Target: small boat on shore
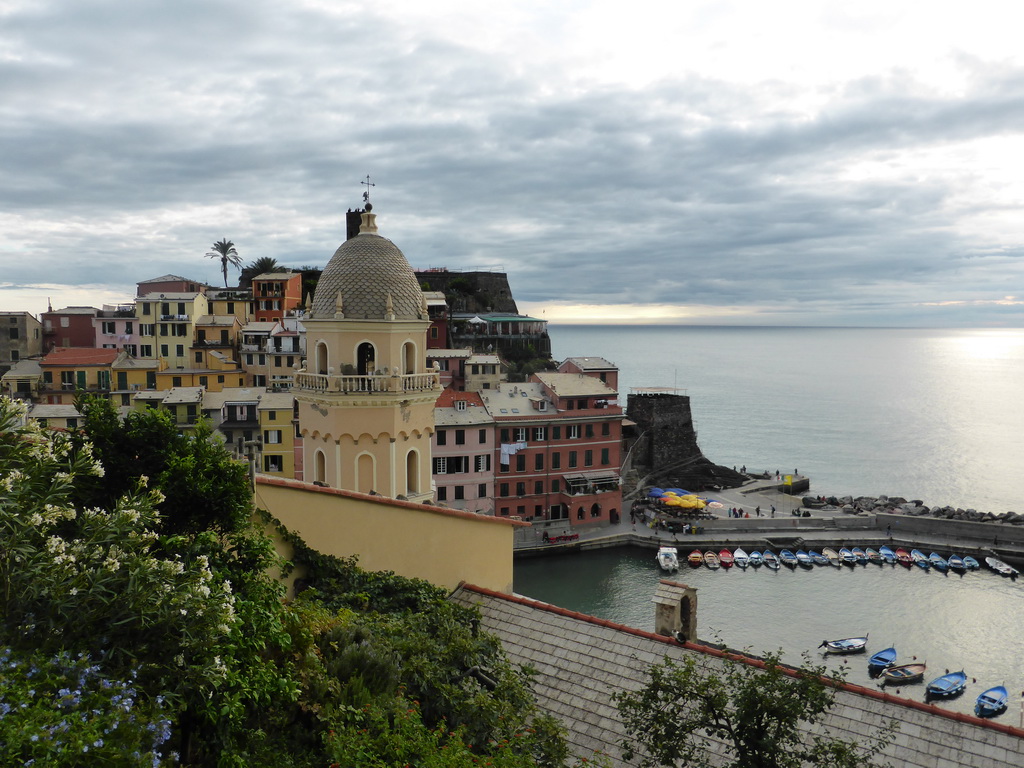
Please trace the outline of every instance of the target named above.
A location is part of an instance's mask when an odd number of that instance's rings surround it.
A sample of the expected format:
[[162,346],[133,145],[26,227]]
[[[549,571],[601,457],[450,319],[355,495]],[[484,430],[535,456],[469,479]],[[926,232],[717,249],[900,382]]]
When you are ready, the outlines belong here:
[[741,548],[737,548],[733,553],[733,561],[736,566],[745,570],[749,563],[749,558],[746,552]]
[[912,663],[904,665],[894,666],[885,669],[880,673],[884,684],[906,684],[918,682],[922,680],[927,667],[926,663]]
[[975,708],[975,714],[979,717],[985,718],[997,716],[1005,711],[1008,706],[1008,690],[1003,686],[996,686],[985,691],[977,697]]
[[811,550],[808,554],[814,564],[820,566],[826,566],[830,565],[829,559],[823,554],[813,550]]
[[762,554],[764,565],[774,571],[778,571],[780,567],[779,558],[770,550],[765,550]]
[[761,552],[755,550],[748,555],[749,565],[756,567],[760,567],[764,562],[763,557]]
[[883,670],[894,665],[897,657],[897,653],[895,647],[889,647],[871,656],[868,662],[869,672],[873,676],[877,676]]
[[1000,575],[1015,578],[1019,574],[1018,570],[998,559],[993,557],[986,557],[985,560],[987,566],[992,570]]
[[719,553],[719,559],[720,563],[723,568],[731,568],[734,562],[734,557],[731,551],[727,549],[722,549]]
[[938,698],[952,698],[962,693],[966,686],[967,675],[961,670],[960,672],[947,673],[931,681],[926,687],[926,696]]
[[932,551],[929,556],[929,561],[932,567],[938,571],[944,573],[948,572],[948,562],[938,554]]
[[879,553],[887,564],[895,564],[897,559],[894,551],[889,546],[883,546],[878,549]]
[[914,564],[923,569],[926,570],[930,569],[931,564],[927,556],[926,556],[919,550],[913,549],[910,554]]
[[895,552],[898,563],[909,568],[913,565],[913,559],[908,551],[902,548],[898,548]]
[[964,573],[967,569],[965,562],[961,557],[955,554],[951,554],[947,561],[950,570],[959,573]]
[[825,639],[818,648],[825,648],[825,653],[830,654],[849,654],[865,652],[868,636],[839,639],[830,641]]
[[719,556],[714,552],[709,550],[704,553],[704,560],[706,567],[712,570],[718,570],[721,566]]
[[852,566],[856,565],[857,559],[856,557],[850,549],[844,547],[839,550],[839,555],[843,564],[846,565]]
[[870,547],[865,550],[865,553],[869,562],[880,565],[884,564],[885,560],[878,550]]
[[692,568],[700,567],[704,561],[703,554],[699,549],[691,552],[688,557],[687,560],[689,564]]
[[827,558],[829,564],[836,567],[840,567],[841,565],[839,553],[831,548],[824,548],[822,552],[823,556]]
[[857,563],[862,565],[867,564],[868,560],[867,556],[865,552],[862,548],[858,547],[853,547],[851,551],[855,558]]
[[661,546],[656,555],[656,559],[662,570],[671,572],[679,569],[678,551],[675,547],[667,546]]
[[809,554],[803,550],[798,550],[795,554],[798,564],[807,569],[812,569],[814,564]]
[[963,557],[963,561],[968,570],[980,570],[980,563],[973,557],[968,555]]
[[786,548],[779,553],[779,559],[782,564],[794,569],[798,562],[796,555]]

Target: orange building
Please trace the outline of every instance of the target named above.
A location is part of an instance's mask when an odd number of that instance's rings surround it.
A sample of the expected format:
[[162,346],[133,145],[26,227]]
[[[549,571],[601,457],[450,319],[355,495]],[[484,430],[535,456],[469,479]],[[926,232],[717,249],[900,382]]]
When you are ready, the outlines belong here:
[[279,321],[302,305],[302,273],[264,273],[252,279],[252,291],[254,311],[254,319],[258,322],[266,322]]

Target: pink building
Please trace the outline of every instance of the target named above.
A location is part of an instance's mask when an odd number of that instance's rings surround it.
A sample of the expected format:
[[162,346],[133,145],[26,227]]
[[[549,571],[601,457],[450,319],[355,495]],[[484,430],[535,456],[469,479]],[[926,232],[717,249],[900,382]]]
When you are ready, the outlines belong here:
[[489,514],[494,512],[492,496],[494,488],[494,420],[485,408],[479,393],[461,392],[448,387],[437,399],[434,411],[435,427],[431,447],[433,460],[432,477],[435,487],[435,499],[451,507],[467,511]]
[[502,383],[498,389],[479,393],[494,419],[498,435],[495,475],[495,514],[499,516],[518,516],[530,519],[567,520],[574,526],[617,522],[621,514],[622,504],[620,486],[622,410],[617,403],[617,392],[597,377],[573,373],[538,373],[528,383],[516,384]]
[[135,314],[134,304],[114,306],[105,305],[92,320],[94,331],[94,341],[92,345],[99,349],[107,349],[124,350],[133,357],[138,356],[139,342],[138,330],[139,324]]

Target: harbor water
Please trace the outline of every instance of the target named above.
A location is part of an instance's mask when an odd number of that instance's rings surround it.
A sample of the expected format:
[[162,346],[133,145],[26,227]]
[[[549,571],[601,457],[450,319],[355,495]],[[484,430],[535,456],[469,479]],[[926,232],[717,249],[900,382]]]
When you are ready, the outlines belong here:
[[[965,670],[969,683],[964,695],[936,706],[971,713],[978,693],[1001,683],[1011,692],[1011,709],[998,720],[1020,726],[1020,698],[1024,685],[1024,659],[1019,650],[1020,617],[1024,616],[1024,581],[1011,581],[983,569],[960,576],[900,566],[875,565],[770,571],[766,568],[712,570],[683,566],[678,573],[668,577],[656,564],[653,550],[625,547],[519,560],[515,564],[515,592],[576,611],[650,631],[654,624],[653,594],[660,578],[672,578],[697,589],[698,638],[757,653],[781,649],[785,661],[799,665],[805,652],[816,662],[824,660],[817,646],[824,640],[869,635],[867,654],[824,657],[830,670],[846,665],[848,682],[870,686],[880,684],[868,676],[867,659],[871,654],[893,645],[898,651],[898,663],[911,663],[913,655],[928,665],[925,682],[948,671]],[[901,697],[924,701],[924,683],[900,687]],[[681,559],[689,552],[680,548]]]

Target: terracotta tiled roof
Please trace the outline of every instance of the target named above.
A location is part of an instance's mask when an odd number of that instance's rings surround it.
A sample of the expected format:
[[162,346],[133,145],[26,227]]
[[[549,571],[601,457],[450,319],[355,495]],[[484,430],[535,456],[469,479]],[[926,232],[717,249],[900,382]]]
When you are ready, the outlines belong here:
[[58,347],[46,355],[39,363],[43,366],[59,366],[63,367],[80,366],[109,366],[118,356],[120,350],[108,349],[85,348],[71,347]]
[[475,392],[460,392],[451,387],[448,387],[442,391],[435,403],[435,408],[453,408],[457,400],[466,401],[467,406],[483,406],[484,404],[480,395]]
[[[534,687],[541,709],[557,717],[567,727],[570,748],[584,758],[600,750],[610,755],[614,766],[627,766],[618,745],[624,734],[618,711],[610,698],[615,692],[638,689],[646,678],[643,670],[667,656],[676,660],[695,653],[705,653],[712,667],[723,664],[721,652],[693,644],[682,645],[671,639],[524,598],[464,584],[450,597],[455,603],[478,606],[483,629],[499,637],[513,664],[536,668]],[[860,686],[844,685],[837,692],[836,703],[822,724],[822,729],[844,739],[862,741],[891,719],[901,722],[901,730],[883,755],[892,765],[928,768],[935,766],[973,766],[991,768],[1019,768],[1024,762],[1024,730],[946,710]],[[707,740],[709,751],[723,750],[720,742]]]

